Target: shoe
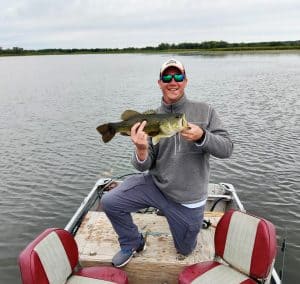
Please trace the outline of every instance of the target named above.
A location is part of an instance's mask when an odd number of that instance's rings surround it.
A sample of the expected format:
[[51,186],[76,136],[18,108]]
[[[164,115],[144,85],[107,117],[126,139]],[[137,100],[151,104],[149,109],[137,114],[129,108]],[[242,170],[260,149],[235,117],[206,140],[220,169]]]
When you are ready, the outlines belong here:
[[124,249],[122,248],[112,259],[112,265],[116,267],[122,267],[126,265],[132,258],[135,254],[136,253],[145,250],[145,241],[143,236],[141,233],[141,242],[138,248],[134,249]]
[[141,238],[141,241],[139,246],[136,250],[136,252],[139,252],[137,253],[144,251],[146,248],[145,237],[144,239],[143,234],[140,234]]

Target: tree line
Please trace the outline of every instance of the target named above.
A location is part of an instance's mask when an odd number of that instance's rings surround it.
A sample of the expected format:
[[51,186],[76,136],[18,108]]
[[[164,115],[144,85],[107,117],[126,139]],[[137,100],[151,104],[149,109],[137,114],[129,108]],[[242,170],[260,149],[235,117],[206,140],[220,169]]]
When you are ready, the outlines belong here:
[[146,52],[157,52],[180,51],[195,51],[199,50],[216,51],[226,51],[259,50],[279,50],[296,49],[300,49],[300,40],[296,41],[275,41],[267,42],[233,43],[229,43],[225,41],[205,41],[200,43],[194,42],[185,42],[176,44],[162,43],[155,47],[149,46],[144,47],[140,48],[133,47],[121,48],[102,48],[80,49],[76,48],[68,49],[57,48],[33,50],[29,49],[24,49],[21,47],[15,47],[8,49],[4,49],[0,47],[0,55],[36,55],[59,54],[73,54],[96,53],[123,53]]

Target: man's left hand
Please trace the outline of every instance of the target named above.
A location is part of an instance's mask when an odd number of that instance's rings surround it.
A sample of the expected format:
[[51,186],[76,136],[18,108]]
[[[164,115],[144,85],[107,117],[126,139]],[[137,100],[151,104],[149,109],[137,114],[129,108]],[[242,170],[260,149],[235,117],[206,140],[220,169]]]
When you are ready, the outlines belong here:
[[201,128],[197,125],[190,123],[188,123],[188,126],[189,128],[182,131],[181,132],[182,137],[188,141],[194,142],[199,140],[202,136],[204,133],[203,129]]

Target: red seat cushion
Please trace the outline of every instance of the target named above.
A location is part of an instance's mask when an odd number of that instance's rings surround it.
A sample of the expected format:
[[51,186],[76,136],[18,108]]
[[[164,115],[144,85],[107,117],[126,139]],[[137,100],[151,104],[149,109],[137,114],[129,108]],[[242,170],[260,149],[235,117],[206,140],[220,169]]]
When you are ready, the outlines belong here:
[[[73,270],[78,263],[78,248],[73,236],[68,232],[62,229],[51,228],[46,230],[42,233],[25,248],[21,253],[19,257],[19,264],[21,272],[21,276],[23,284],[49,284],[50,280],[62,282],[66,281],[68,277],[72,274]],[[126,272],[116,268],[110,267],[90,267],[88,268],[83,268],[73,274],[79,276],[112,282],[120,284],[128,284],[128,278]]]
[[19,263],[21,274],[22,280],[24,284],[32,284],[36,283],[41,284],[48,284],[49,282],[47,276],[40,258],[38,254],[34,249],[47,237],[52,233],[56,233],[64,248],[71,268],[72,270],[78,262],[78,249],[73,237],[70,233],[64,230],[55,228],[49,228],[43,232],[35,239],[23,250],[19,256]]
[[254,278],[267,278],[275,258],[277,250],[275,226],[267,220],[238,211],[231,210],[226,212],[218,223],[215,234],[215,253],[222,258],[228,263],[239,270],[249,275]]
[[104,280],[120,284],[126,284],[128,283],[128,279],[127,274],[123,270],[112,267],[86,267],[73,274],[74,275],[84,276],[86,277]]
[[215,254],[230,265],[225,265],[215,261],[203,262],[186,267],[179,276],[179,283],[184,284],[193,282],[198,283],[257,283],[252,279],[265,279],[270,275],[275,259],[277,249],[275,228],[273,224],[266,220],[249,214],[234,210],[228,210],[220,220],[216,228],[214,241],[215,245]]

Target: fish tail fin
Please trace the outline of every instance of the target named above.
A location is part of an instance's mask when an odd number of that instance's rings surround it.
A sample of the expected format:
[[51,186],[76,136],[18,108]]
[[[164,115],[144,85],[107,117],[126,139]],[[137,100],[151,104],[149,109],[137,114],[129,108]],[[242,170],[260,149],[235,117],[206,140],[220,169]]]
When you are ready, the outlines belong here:
[[115,136],[116,132],[115,128],[109,123],[108,124],[104,124],[99,126],[96,128],[98,132],[102,135],[102,139],[104,143],[106,143],[108,142]]

